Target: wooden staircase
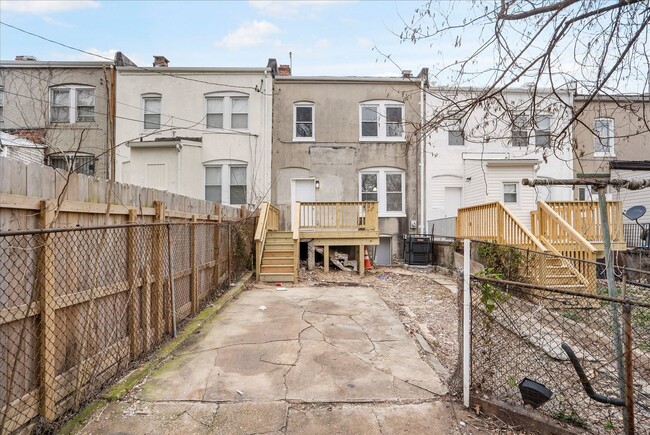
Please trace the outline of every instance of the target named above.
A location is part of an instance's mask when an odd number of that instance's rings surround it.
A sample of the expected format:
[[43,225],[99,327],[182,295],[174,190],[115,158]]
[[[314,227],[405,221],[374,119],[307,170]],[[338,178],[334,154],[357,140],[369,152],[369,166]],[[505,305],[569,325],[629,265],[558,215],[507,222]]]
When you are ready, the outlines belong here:
[[294,282],[294,262],[295,256],[293,235],[292,232],[276,231],[268,231],[266,235],[266,242],[262,253],[260,271],[258,280],[266,282]]

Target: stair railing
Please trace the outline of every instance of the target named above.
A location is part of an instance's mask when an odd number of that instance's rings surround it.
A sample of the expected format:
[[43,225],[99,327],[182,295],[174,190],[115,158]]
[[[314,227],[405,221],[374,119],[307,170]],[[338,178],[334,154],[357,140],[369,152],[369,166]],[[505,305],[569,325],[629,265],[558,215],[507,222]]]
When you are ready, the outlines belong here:
[[538,208],[537,213],[538,221],[536,226],[539,232],[537,236],[553,247],[553,251],[565,257],[568,257],[574,260],[574,267],[590,285],[595,279],[595,270],[592,263],[596,261],[596,248],[572,226],[565,220],[551,207],[543,201],[538,201]]
[[502,202],[499,201],[458,209],[456,228],[456,238],[468,238],[492,241],[499,243],[545,252],[546,248],[521,222]]
[[300,249],[300,229],[301,203],[296,201],[294,212],[294,221],[295,223],[292,236],[294,244],[293,274],[294,278],[294,283],[297,283],[298,279],[298,268]]
[[267,202],[263,202],[260,207],[260,214],[254,238],[256,253],[256,264],[255,269],[256,273],[256,277],[259,281],[260,275],[262,258],[265,246],[267,233],[269,230],[273,231],[278,230],[279,214],[278,209],[269,203]]

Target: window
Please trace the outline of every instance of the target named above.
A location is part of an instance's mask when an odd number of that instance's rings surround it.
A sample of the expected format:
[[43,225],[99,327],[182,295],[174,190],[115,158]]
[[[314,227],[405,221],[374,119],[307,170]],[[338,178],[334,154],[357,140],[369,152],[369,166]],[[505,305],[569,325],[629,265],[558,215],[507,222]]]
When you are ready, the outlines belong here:
[[94,121],[95,109],[95,91],[94,87],[66,85],[50,89],[50,122],[55,123],[63,123],[90,122]]
[[579,187],[578,190],[578,200],[581,201],[585,201],[587,197],[587,192],[586,187]]
[[1,125],[4,121],[4,91],[1,87],[0,89],[0,123]]
[[405,184],[404,171],[399,170],[392,168],[373,168],[360,172],[359,180],[361,201],[377,201],[379,204],[379,215],[384,217],[389,216],[404,216],[405,210]]
[[155,130],[160,128],[161,124],[161,99],[162,99],[160,94],[149,94],[143,96],[144,122],[144,130]]
[[594,122],[594,148],[595,156],[615,156],[614,145],[614,123],[612,118],[596,118]]
[[524,147],[528,146],[529,142],[529,133],[527,129],[529,122],[529,117],[523,113],[515,114],[515,118],[513,119],[512,138],[512,145],[518,147]]
[[530,116],[525,113],[514,114],[512,132],[512,146],[519,147],[527,147],[530,143],[530,138],[534,136],[534,143],[536,147],[547,147],[551,146],[551,117],[547,114],[537,114],[533,121]]
[[461,130],[449,130],[448,133],[448,141],[450,146],[465,146],[464,142],[463,133]]
[[68,172],[72,172],[90,176],[94,176],[95,170],[95,156],[83,153],[68,152],[64,153],[51,154],[47,156],[48,166]]
[[224,97],[214,97],[212,98],[206,98],[207,106],[206,128],[223,128],[224,104]]
[[205,167],[205,199],[219,203],[235,205],[247,204],[247,165],[229,162],[224,164],[210,165]]
[[550,138],[550,122],[551,120],[550,115],[539,115],[535,121],[535,147],[550,147],[551,143]]
[[314,103],[296,103],[294,106],[294,141],[315,140],[314,131]]
[[518,203],[518,183],[503,183],[503,193],[504,203]]
[[206,128],[211,129],[244,130],[248,129],[249,98],[244,94],[237,94],[220,92],[206,95]]
[[405,137],[404,132],[404,119],[403,121],[404,108],[403,104],[390,101],[373,101],[360,104],[360,140],[402,141]]

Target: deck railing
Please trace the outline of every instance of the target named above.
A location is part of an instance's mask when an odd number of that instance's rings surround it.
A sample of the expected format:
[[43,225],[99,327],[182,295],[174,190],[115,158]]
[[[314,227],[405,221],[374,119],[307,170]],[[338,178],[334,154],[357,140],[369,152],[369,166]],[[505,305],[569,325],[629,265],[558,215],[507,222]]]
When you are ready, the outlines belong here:
[[538,201],[538,209],[536,213],[535,234],[546,246],[551,247],[553,252],[557,254],[575,259],[579,271],[582,276],[589,279],[595,278],[595,271],[587,261],[592,262],[596,261],[596,248],[571,225],[553,208],[543,201]]
[[[603,240],[599,206],[598,202],[588,201],[551,201],[546,203],[551,208],[565,221],[583,236],[587,240],[593,242],[599,242]],[[621,201],[607,201],[607,211],[611,238],[612,242],[624,241],[622,205]]]
[[263,202],[260,207],[260,213],[254,239],[255,240],[256,258],[256,278],[259,279],[261,266],[262,256],[264,250],[266,239],[267,231],[272,230],[270,231],[278,230],[279,214],[278,209],[269,203]]
[[458,210],[456,229],[456,238],[468,238],[495,241],[499,243],[516,246],[538,251],[547,251],[543,245],[510,211],[502,202],[493,202],[480,205],[462,208]]
[[360,231],[378,231],[378,202],[302,202],[297,204],[297,218],[300,222],[299,231],[331,231],[335,232]]

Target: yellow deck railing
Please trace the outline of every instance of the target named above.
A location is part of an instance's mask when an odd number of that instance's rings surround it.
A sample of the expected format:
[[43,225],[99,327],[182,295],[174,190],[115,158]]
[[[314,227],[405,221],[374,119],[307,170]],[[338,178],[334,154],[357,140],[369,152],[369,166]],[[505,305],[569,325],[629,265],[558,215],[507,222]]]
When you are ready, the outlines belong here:
[[260,207],[260,211],[259,218],[254,238],[256,253],[256,277],[259,281],[262,257],[264,250],[266,239],[266,235],[269,230],[274,231],[278,229],[279,215],[278,209],[269,203],[263,202]]
[[499,243],[511,245],[538,251],[546,251],[545,246],[518,220],[502,202],[494,202],[458,209],[456,232],[456,238],[468,238],[495,241]]
[[362,231],[378,231],[378,202],[301,202],[296,205],[296,212],[300,231],[326,231],[339,232]]
[[[587,240],[591,242],[598,242],[603,240],[599,206],[598,202],[586,201],[569,201],[567,202],[555,201],[545,203],[551,208],[565,221],[582,235]],[[612,242],[624,241],[623,228],[623,224],[622,203],[619,201],[607,201],[607,210],[611,239]]]
[[579,271],[582,276],[591,279],[591,275],[595,272],[589,263],[584,261],[595,262],[597,249],[556,211],[549,205],[543,201],[538,201],[538,210],[536,211],[535,226],[536,236],[547,246],[552,247],[552,251],[560,255],[574,259],[575,268]]

